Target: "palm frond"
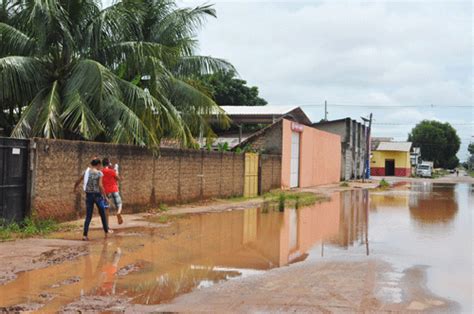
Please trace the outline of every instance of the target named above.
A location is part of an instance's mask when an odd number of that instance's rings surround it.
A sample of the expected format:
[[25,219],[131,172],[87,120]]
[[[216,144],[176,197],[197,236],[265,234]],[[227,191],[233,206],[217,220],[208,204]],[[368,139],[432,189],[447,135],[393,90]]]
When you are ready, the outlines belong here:
[[194,55],[192,56],[185,56],[180,58],[174,69],[174,73],[179,76],[183,76],[202,75],[210,74],[221,71],[225,72],[230,71],[236,71],[232,64],[225,60],[208,56],[198,56]]
[[7,56],[9,57],[0,58],[0,102],[11,102],[22,103],[27,102],[34,98],[38,91],[45,86],[45,70],[41,63],[36,58],[20,56]]
[[78,92],[66,98],[64,104],[65,109],[61,115],[61,119],[63,123],[64,128],[88,140],[92,140],[105,131],[105,130],[102,124],[98,119],[95,114],[82,99]]
[[56,138],[60,137],[62,130],[62,125],[60,117],[61,106],[61,102],[59,94],[59,89],[58,82],[54,81],[51,88],[45,96],[42,101],[43,103],[40,110],[38,114],[37,121],[33,130],[33,135],[41,135],[46,138]]
[[35,44],[34,40],[24,33],[16,28],[4,23],[0,23],[0,56],[16,55],[17,56],[30,56],[34,54],[34,50]]
[[22,111],[21,116],[18,122],[15,126],[12,132],[11,136],[17,138],[27,138],[35,136],[33,129],[34,129],[37,122],[39,113],[42,107],[44,98],[49,89],[45,88],[40,91],[37,94],[33,99]]

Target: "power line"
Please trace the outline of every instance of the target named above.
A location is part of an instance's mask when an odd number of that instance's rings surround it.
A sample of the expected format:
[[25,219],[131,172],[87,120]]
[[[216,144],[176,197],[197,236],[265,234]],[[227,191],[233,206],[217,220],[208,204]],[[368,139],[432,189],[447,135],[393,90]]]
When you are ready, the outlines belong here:
[[[384,123],[382,122],[380,123],[375,122],[372,124],[377,125],[389,125],[400,126],[411,125],[420,123],[420,121],[416,122],[408,123]],[[456,123],[444,122],[440,122],[443,123],[449,123],[451,125],[474,125],[474,123]]]
[[[432,104],[428,105],[385,105],[363,104],[354,104],[328,103],[327,102],[327,106],[340,107],[351,107],[355,108],[359,107],[370,108],[377,108],[381,109],[392,108],[441,108],[439,109],[448,108],[467,108],[474,109],[474,106],[458,105],[436,105]],[[300,106],[305,107],[322,107],[326,105],[326,104],[300,104]]]

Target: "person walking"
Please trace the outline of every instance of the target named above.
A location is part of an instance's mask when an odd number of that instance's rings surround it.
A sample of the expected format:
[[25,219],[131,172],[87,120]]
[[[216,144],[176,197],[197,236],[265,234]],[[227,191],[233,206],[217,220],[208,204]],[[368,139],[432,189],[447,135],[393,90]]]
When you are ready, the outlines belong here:
[[103,174],[100,170],[101,166],[101,160],[95,157],[90,163],[90,167],[85,172],[76,182],[74,189],[76,191],[81,181],[84,181],[84,190],[86,194],[86,215],[83,232],[83,240],[88,242],[88,232],[93,213],[94,203],[98,208],[100,217],[101,217],[102,226],[106,236],[111,233],[113,233],[113,231],[109,229],[105,212],[107,204],[103,183]]
[[104,187],[105,193],[108,199],[108,200],[112,201],[117,211],[117,216],[118,224],[123,224],[123,219],[121,215],[122,209],[122,200],[119,192],[118,181],[120,181],[120,178],[118,174],[118,165],[116,164],[114,169],[108,157],[102,160],[103,169],[102,171],[104,175],[103,180]]

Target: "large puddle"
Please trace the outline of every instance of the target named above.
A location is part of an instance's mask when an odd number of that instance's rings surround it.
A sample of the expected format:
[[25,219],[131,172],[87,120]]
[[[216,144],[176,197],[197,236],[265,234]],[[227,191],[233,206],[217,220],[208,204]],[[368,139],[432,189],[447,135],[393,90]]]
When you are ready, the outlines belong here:
[[[179,295],[224,281],[254,275],[272,268],[285,266],[298,262],[310,263],[333,258],[360,258],[368,255],[378,257],[392,264],[395,270],[394,277],[413,266],[426,266],[429,289],[437,295],[460,303],[463,309],[470,311],[472,304],[472,229],[473,193],[470,185],[447,185],[417,184],[408,189],[400,189],[388,192],[371,192],[360,190],[333,194],[330,201],[299,209],[287,209],[283,212],[258,209],[194,215],[179,219],[166,228],[130,229],[119,232],[105,241],[92,242],[89,247],[90,254],[68,262],[20,274],[16,280],[0,287],[0,305],[7,306],[18,304],[46,304],[41,310],[54,311],[82,296],[116,295],[130,297],[135,304],[157,304],[169,301]],[[403,291],[381,291],[381,297],[389,297],[395,302],[403,297]]]

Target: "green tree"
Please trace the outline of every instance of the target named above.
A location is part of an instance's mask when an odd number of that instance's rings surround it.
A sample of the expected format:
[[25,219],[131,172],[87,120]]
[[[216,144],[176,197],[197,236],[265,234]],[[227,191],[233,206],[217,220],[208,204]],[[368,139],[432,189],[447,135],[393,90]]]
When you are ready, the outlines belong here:
[[252,86],[253,87],[246,86],[247,82],[244,80],[236,78],[236,71],[228,71],[226,72],[220,71],[209,75],[204,75],[201,79],[205,87],[207,87],[209,91],[213,96],[216,102],[221,106],[262,106],[267,104],[267,101],[259,96],[258,87]]
[[7,129],[13,127],[11,134],[15,137],[32,137],[61,138],[97,140],[153,146],[157,146],[163,136],[178,138],[185,145],[193,145],[192,137],[207,127],[208,118],[213,112],[225,118],[216,103],[202,90],[188,82],[190,77],[212,73],[217,70],[225,71],[233,68],[230,64],[222,60],[195,55],[196,33],[207,17],[216,15],[214,9],[208,5],[191,8],[177,8],[174,0],[121,0],[106,8],[102,8],[97,0],[0,0],[0,123],[5,124]]
[[441,167],[450,169],[455,167],[460,163],[455,154],[459,151],[460,145],[460,139],[455,130],[449,123],[443,123],[435,121],[424,120],[414,127],[408,137],[408,141],[413,142],[413,146],[420,147],[422,160],[433,161],[435,166],[436,167]]

